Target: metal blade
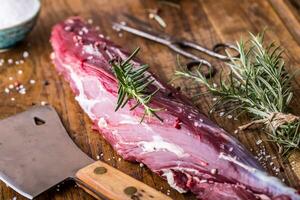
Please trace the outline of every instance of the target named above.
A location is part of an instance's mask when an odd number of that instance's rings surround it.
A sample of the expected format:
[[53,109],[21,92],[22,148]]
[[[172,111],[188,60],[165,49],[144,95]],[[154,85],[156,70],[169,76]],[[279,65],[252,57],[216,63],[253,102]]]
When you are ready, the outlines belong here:
[[39,107],[35,107],[30,110],[1,121],[0,122],[0,179],[16,191],[27,198],[31,199],[64,180],[74,176],[79,169],[94,162],[94,161],[81,151],[73,142],[64,128],[57,114],[53,108],[49,106],[43,106]]

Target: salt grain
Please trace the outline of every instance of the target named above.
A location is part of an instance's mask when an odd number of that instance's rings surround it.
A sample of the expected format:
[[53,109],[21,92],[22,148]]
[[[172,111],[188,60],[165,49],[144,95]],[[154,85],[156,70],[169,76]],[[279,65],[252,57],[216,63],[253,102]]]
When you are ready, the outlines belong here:
[[43,106],[47,105],[47,102],[45,101],[41,101],[41,105]]
[[8,59],[8,63],[11,64],[13,64],[14,60],[13,62],[13,59]]
[[257,140],[256,143],[258,145],[262,143],[262,140]]
[[93,20],[92,19],[88,19],[88,21],[86,21],[90,24],[93,24]]
[[9,77],[9,80],[13,80],[13,77]]
[[220,112],[219,115],[220,117],[224,116],[225,113],[224,112]]
[[23,54],[23,58],[28,58],[29,56],[29,52],[28,51],[24,51]]
[[36,82],[36,81],[32,79],[28,82],[30,82],[30,84],[35,84]]
[[212,169],[211,170],[211,174],[213,174],[213,175],[217,174],[218,170],[214,168]]
[[15,98],[13,97],[12,96],[11,101],[15,101]]
[[141,163],[139,164],[141,168],[145,166],[143,165],[145,164]]
[[23,72],[22,70],[18,70],[18,74],[20,75],[24,73]]
[[13,84],[9,84],[8,88],[9,86],[9,89],[13,89],[14,87],[14,85]]

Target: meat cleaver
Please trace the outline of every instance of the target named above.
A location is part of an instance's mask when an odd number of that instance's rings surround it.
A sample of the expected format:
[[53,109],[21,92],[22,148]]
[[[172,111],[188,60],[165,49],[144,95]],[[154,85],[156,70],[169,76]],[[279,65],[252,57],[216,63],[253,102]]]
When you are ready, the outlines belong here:
[[50,106],[38,106],[24,112],[0,121],[0,179],[17,192],[26,197],[32,199],[48,189],[65,180],[70,178],[75,180],[78,185],[82,187],[89,193],[98,199],[115,199],[113,200],[138,199],[142,200],[155,199],[167,200],[171,198],[162,193],[100,161],[95,161],[82,152],[75,144],[69,136],[62,124],[55,110]]

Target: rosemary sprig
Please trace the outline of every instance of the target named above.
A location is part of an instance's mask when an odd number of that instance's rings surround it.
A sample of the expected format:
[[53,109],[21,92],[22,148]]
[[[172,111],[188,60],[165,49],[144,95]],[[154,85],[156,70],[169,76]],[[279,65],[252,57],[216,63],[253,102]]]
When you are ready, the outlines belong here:
[[240,127],[240,129],[246,129],[253,125],[264,125],[268,130],[269,138],[277,143],[282,151],[280,152],[285,155],[291,150],[300,148],[300,121],[298,116],[287,113],[288,107],[293,95],[292,91],[291,82],[293,75],[288,74],[285,68],[285,63],[282,57],[283,50],[278,46],[273,43],[266,45],[264,43],[264,32],[255,36],[250,33],[250,39],[246,42],[241,41],[237,42],[236,49],[240,56],[235,57],[227,53],[231,60],[226,63],[230,69],[229,78],[225,80],[220,76],[220,82],[217,88],[211,81],[202,75],[199,69],[194,72],[184,69],[175,72],[176,77],[184,77],[192,79],[206,86],[209,92],[219,98],[213,106],[212,111],[221,107],[225,108],[226,114],[235,113],[239,116],[244,113],[249,113],[253,121],[246,125]]
[[129,101],[129,100],[134,99],[137,103],[129,110],[133,110],[140,105],[144,107],[144,113],[141,119],[141,123],[144,120],[145,116],[154,116],[161,121],[164,121],[155,113],[161,110],[158,108],[152,108],[149,104],[152,98],[159,90],[158,87],[153,93],[149,93],[148,87],[154,82],[154,79],[151,79],[151,75],[145,75],[149,65],[142,65],[136,68],[131,61],[141,49],[137,48],[126,60],[122,61],[113,60],[111,63],[115,75],[118,81],[119,88],[118,89],[118,96],[117,105],[115,111],[119,110],[119,109],[124,107]]

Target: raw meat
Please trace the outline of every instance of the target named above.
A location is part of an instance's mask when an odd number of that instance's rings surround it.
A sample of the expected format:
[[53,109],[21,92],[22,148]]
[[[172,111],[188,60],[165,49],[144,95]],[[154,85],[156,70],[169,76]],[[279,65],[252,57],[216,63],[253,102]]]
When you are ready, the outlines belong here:
[[[85,112],[94,121],[94,126],[124,159],[132,161],[142,162],[154,172],[166,179],[171,186],[181,193],[192,191],[200,199],[225,200],[268,199],[277,200],[300,199],[296,191],[286,186],[276,178],[267,175],[253,157],[238,141],[196,109],[189,101],[175,90],[157,79],[150,88],[154,89],[159,86],[160,90],[151,102],[151,107],[164,108],[157,114],[164,119],[163,123],[155,118],[148,118],[141,124],[140,119],[144,111],[142,106],[132,111],[128,110],[135,102],[130,102],[122,109],[115,112],[118,84],[110,66],[109,61],[114,58],[126,59],[127,53],[107,39],[95,29],[85,23],[79,18],[73,17],[55,26],[52,32],[51,41],[54,51],[52,58],[56,68],[70,84],[76,96],[77,101]],[[135,66],[141,65],[139,61],[134,61]]]

